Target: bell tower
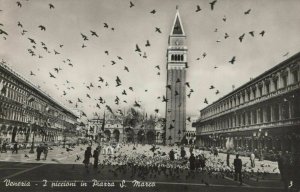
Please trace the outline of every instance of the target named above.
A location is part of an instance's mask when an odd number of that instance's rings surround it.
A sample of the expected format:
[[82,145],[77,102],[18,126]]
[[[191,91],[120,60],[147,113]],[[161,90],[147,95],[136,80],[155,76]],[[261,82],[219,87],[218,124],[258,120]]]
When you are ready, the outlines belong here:
[[167,100],[166,105],[166,142],[172,144],[176,142],[180,142],[183,137],[183,134],[186,128],[186,85],[185,87],[186,79],[187,55],[186,36],[183,27],[178,8],[177,8],[176,13],[170,35],[169,36],[167,54],[167,75],[166,96]]

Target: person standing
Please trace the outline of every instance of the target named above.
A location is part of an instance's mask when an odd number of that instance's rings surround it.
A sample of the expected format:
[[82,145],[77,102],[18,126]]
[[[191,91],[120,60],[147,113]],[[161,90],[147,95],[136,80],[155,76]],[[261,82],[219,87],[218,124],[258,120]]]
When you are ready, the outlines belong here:
[[288,176],[289,178],[287,167],[288,161],[287,154],[285,153],[281,154],[280,152],[278,155],[278,168],[280,172],[281,178],[282,181],[284,185],[284,189],[287,190],[288,190],[289,181]]
[[195,167],[196,171],[200,169],[200,155],[198,155],[195,160]]
[[48,150],[48,146],[49,145],[45,144],[43,150],[44,156],[44,160],[48,159],[47,158]]
[[85,164],[85,168],[88,168],[90,161],[90,157],[92,157],[91,149],[92,151],[91,147],[87,147],[87,149],[85,151],[84,159],[83,163]]
[[236,182],[238,177],[241,185],[242,183],[242,172],[241,174],[242,168],[242,161],[243,160],[239,159],[239,154],[237,154],[236,157],[236,159],[234,159],[235,177],[235,180]]
[[16,142],[13,146],[13,148],[12,153],[16,152],[17,155],[18,153],[18,143]]
[[43,151],[43,149],[41,145],[38,145],[37,150],[36,148],[37,155],[37,159],[35,160],[38,160],[39,162],[41,154]]
[[251,166],[253,169],[255,166],[255,154],[252,152],[250,156]]
[[228,168],[230,165],[230,153],[228,149],[227,154],[226,161]]
[[3,152],[7,153],[7,150],[6,145],[7,147],[7,142],[5,140],[2,145],[1,154]]
[[190,165],[190,170],[194,171],[195,169],[195,157],[193,153],[191,153],[191,155],[189,159]]
[[98,147],[94,150],[93,154],[94,160],[94,168],[98,168],[99,154],[99,148]]
[[181,147],[181,158],[184,159],[186,155],[186,151],[185,151],[184,147]]
[[192,154],[194,149],[193,145],[191,145],[189,151],[191,156],[191,154]]
[[175,157],[175,155],[173,149],[171,149],[171,152],[170,150],[169,155],[170,161],[174,161]]

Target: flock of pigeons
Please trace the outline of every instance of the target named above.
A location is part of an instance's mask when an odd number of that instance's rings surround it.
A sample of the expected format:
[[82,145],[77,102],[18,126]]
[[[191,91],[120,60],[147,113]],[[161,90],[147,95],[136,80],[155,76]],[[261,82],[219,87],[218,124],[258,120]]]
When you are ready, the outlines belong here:
[[[87,90],[83,99],[83,97],[75,99],[67,99],[66,97],[76,86],[67,79],[63,84],[64,88],[61,96],[66,98],[68,103],[76,108],[84,104],[84,100],[89,100],[95,103],[92,107],[97,110],[102,108],[102,106],[107,110],[113,114],[118,114],[123,113],[121,109],[114,111],[114,108],[120,108],[120,103],[127,103],[126,97],[130,92],[134,92],[135,90],[133,86],[125,87],[122,79],[118,76],[115,77],[115,82],[110,82],[101,76],[98,77],[98,82],[93,82],[83,83]],[[30,42],[30,46],[27,50],[28,54],[32,56],[40,59],[44,58],[46,54],[51,54],[55,56],[63,56],[64,46],[63,44],[58,44],[57,47],[51,47],[41,40],[32,37],[28,29],[18,20],[17,26],[22,36]],[[100,90],[105,87],[110,87],[111,85],[120,89],[120,95],[116,95],[114,101],[115,106],[111,106],[112,104],[107,103],[103,97],[93,97],[89,92],[90,90],[98,88]],[[62,60],[63,64],[53,68],[53,71],[49,71],[49,79],[56,79],[60,74],[63,69],[77,67],[70,58]],[[81,48],[84,49],[88,47],[88,42],[101,36],[97,31],[90,29],[89,34],[82,32],[77,32],[82,41]],[[148,55],[146,49],[151,46],[150,40],[146,40],[145,44],[142,46],[137,43],[133,51],[141,57],[147,59]],[[4,24],[0,23],[0,35],[5,41],[10,35],[4,30]],[[112,59],[110,64],[113,66],[125,61],[122,56],[117,56],[116,59]],[[103,28],[107,30],[115,31],[115,27],[104,21]],[[45,11],[55,11],[55,5],[50,3],[45,6]],[[190,86],[190,82],[186,82],[186,85],[190,90],[187,96],[189,99],[194,91]],[[41,24],[37,26],[41,32],[47,32],[47,26]],[[156,97],[163,102],[168,102],[169,98],[164,95]],[[160,64],[153,67],[157,76],[160,76]],[[217,4],[217,0],[209,2],[212,12]],[[129,9],[133,9],[138,7],[133,1],[129,1]],[[15,6],[22,8],[25,1],[17,1]],[[247,33],[243,33],[237,39],[242,43]],[[158,27],[154,27],[154,32],[158,34],[162,34],[162,30]],[[233,56],[228,62],[232,64],[236,63],[236,56]],[[134,101],[134,107],[141,107],[141,101]],[[131,69],[126,65],[123,66],[125,72],[131,73]],[[195,10],[196,13],[202,11],[200,5],[196,5]],[[36,76],[37,71],[29,71],[30,76]],[[250,8],[244,12],[244,15],[248,15],[252,12]],[[251,37],[255,37],[255,31],[247,32]],[[157,11],[154,9],[148,12],[153,15],[157,14]],[[111,54],[109,50],[105,50],[104,53],[107,57]],[[226,32],[223,39],[227,39],[231,36]],[[266,31],[262,30],[259,34],[263,37]],[[58,84],[54,84],[58,91],[61,89]],[[202,55],[203,60],[207,55],[205,51]],[[209,104],[207,98],[205,98],[203,103]],[[224,16],[222,21],[226,22],[227,20],[226,16]],[[171,89],[171,85],[167,85],[165,89]],[[209,89],[215,89],[214,85],[210,85]],[[159,109],[155,109],[154,112],[159,114]],[[219,94],[220,90],[216,90],[214,94]],[[175,96],[180,95],[175,89]],[[147,93],[149,89],[144,89],[145,93]],[[82,116],[87,116],[87,114],[83,112]],[[214,32],[219,32],[216,28]],[[182,80],[177,79],[177,83]],[[200,60],[199,56],[196,60]],[[98,115],[95,111],[94,115]],[[216,70],[219,67],[215,66]],[[217,43],[222,42],[218,40]],[[189,116],[188,120],[190,120]]]

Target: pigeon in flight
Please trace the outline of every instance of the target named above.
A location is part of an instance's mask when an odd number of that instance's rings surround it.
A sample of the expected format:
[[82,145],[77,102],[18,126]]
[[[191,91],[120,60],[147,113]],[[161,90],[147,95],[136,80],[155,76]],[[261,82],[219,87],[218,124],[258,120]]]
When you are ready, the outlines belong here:
[[198,12],[202,10],[198,4],[197,7],[197,8],[195,12]]
[[87,41],[88,40],[87,36],[81,33],[81,35],[84,41]]
[[41,25],[37,26],[39,27],[41,31],[46,31],[46,30],[45,26]]
[[211,10],[213,10],[216,2],[218,1],[216,0],[213,1],[209,3],[211,8]]
[[136,101],[135,100],[134,106],[137,107],[141,107],[141,105]]
[[18,7],[22,7],[22,5],[18,0],[16,3]]
[[155,14],[156,12],[156,10],[154,9],[149,13]]
[[90,30],[92,36],[94,36],[99,37],[97,33],[94,31]]
[[189,82],[186,82],[185,85],[190,88],[190,86]]
[[240,36],[239,37],[239,41],[242,42],[245,35],[245,33]]
[[131,7],[135,6],[130,0],[130,8],[133,8]]
[[8,35],[9,34],[5,31],[1,29],[0,30],[0,34]]
[[229,36],[226,32],[224,37],[226,40]]
[[127,66],[125,66],[124,69],[125,70],[128,72],[129,72],[129,70]]
[[253,38],[254,36],[254,31],[250,31],[249,33]]
[[246,11],[243,13],[246,15],[250,13],[251,9],[250,9]]
[[159,33],[162,33],[160,29],[161,28],[155,27],[155,31]]
[[204,103],[207,104],[208,104],[208,102],[206,98],[205,97]]
[[19,25],[17,26],[23,28],[23,26],[20,22],[19,20],[17,25]]
[[53,4],[49,4],[49,9],[54,9],[55,8]]
[[56,78],[53,74],[49,72],[50,78]]
[[230,59],[229,63],[234,64],[235,60],[236,62],[236,57],[234,55],[231,60]]
[[148,39],[145,45],[145,47],[149,47],[150,45],[150,43]]
[[141,52],[141,51],[138,45],[136,43],[136,47],[135,52]]
[[265,32],[264,30],[259,33],[261,36],[264,36]]

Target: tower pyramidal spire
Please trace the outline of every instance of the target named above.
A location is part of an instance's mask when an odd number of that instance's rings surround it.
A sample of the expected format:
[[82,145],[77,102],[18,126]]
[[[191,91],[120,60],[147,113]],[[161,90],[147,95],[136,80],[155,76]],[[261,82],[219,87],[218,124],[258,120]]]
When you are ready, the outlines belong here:
[[176,12],[174,20],[169,37],[167,53],[167,75],[166,96],[167,100],[166,105],[166,142],[170,144],[181,142],[184,132],[186,128],[186,85],[185,87],[186,79],[187,57],[186,35],[183,28],[183,24],[180,16],[178,6],[176,6]]
[[170,36],[171,35],[185,35],[181,20],[179,12],[179,9],[177,5],[176,8],[176,13],[173,24],[171,32]]

